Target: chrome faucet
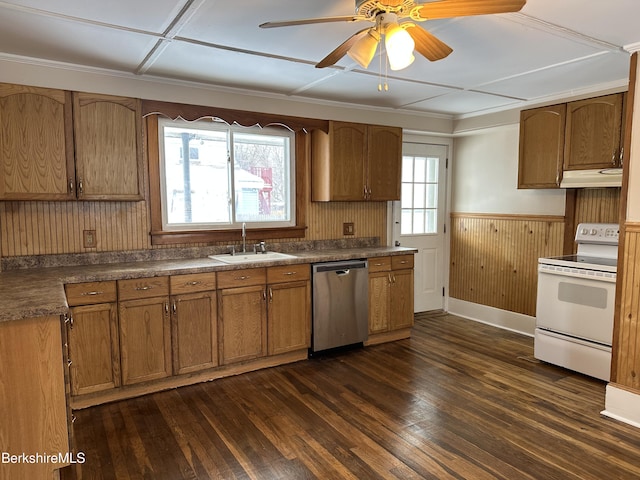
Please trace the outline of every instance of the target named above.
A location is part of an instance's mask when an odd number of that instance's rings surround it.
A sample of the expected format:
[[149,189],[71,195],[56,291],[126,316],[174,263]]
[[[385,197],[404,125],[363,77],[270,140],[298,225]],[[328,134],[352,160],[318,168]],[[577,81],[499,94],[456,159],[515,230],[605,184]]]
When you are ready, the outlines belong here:
[[247,223],[243,222],[242,227],[242,239],[243,245],[242,252],[245,253],[246,253],[246,224]]

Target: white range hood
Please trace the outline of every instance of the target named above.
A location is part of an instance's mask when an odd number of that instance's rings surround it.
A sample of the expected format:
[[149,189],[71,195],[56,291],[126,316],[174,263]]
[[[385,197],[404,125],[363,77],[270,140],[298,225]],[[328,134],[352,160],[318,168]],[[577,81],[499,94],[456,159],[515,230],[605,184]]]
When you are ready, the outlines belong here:
[[622,168],[610,168],[606,169],[584,170],[568,170],[563,172],[563,177],[560,186],[562,188],[575,188],[592,187],[596,188],[603,187],[621,187],[622,183]]

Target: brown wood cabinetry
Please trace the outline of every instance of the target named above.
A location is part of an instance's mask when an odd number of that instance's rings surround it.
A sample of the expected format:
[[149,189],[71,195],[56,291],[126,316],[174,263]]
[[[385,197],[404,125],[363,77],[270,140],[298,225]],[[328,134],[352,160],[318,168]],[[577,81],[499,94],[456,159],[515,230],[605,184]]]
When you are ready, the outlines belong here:
[[143,198],[142,181],[142,125],[140,101],[135,99],[83,93],[72,93],[67,91],[7,84],[0,84],[0,200],[139,200]]
[[369,260],[369,332],[370,336],[367,344],[409,336],[409,330],[413,325],[413,254],[388,257],[377,257]]
[[566,135],[564,157],[564,170],[578,170],[620,167],[622,159],[621,145],[622,131],[623,93],[620,93],[567,103]]
[[218,366],[217,316],[216,297],[216,280],[215,273],[202,273],[170,276],[171,298],[171,309],[173,374],[179,374],[188,373]]
[[311,304],[310,281],[310,266],[306,264],[298,265],[271,267],[267,269],[268,293],[268,355],[275,355],[310,347]]
[[118,281],[119,311],[119,328],[122,380],[123,386],[162,378],[171,375],[171,349],[169,307],[169,286],[168,277],[159,277],[146,279],[124,280]]
[[72,108],[71,93],[66,91],[7,84],[0,84],[0,200],[66,200],[75,198],[75,181],[73,151]]
[[594,98],[522,111],[520,117],[520,130],[518,188],[559,188],[563,171],[576,170],[585,170],[622,167],[623,153],[621,146],[625,93],[619,93]]
[[218,285],[219,330],[220,336],[219,341],[220,363],[224,365],[258,358],[267,355],[267,317],[266,294],[266,269],[262,268],[229,271],[218,273],[217,281]]
[[77,198],[84,200],[143,200],[142,177],[142,141],[141,102],[137,99],[73,92],[74,131],[77,184]]
[[377,126],[363,124],[329,121],[329,133],[318,130],[312,131],[312,201],[383,201],[400,199],[400,183],[402,140],[402,128]]
[[518,188],[559,188],[561,179],[564,154],[566,110],[566,105],[562,104],[521,111],[520,118],[519,161],[518,176]]
[[68,356],[70,361],[70,389],[73,396],[113,389],[120,385],[120,360],[115,281],[65,285],[68,304],[71,306],[71,318],[67,325]]
[[[62,348],[61,325],[59,316],[53,316],[14,321],[0,322],[0,383],[2,390],[0,405],[0,437],[2,441],[2,451],[13,455],[58,454],[65,455],[69,450],[69,437]],[[3,463],[0,469],[0,479],[54,479],[54,471],[69,464],[44,462],[32,463]]]

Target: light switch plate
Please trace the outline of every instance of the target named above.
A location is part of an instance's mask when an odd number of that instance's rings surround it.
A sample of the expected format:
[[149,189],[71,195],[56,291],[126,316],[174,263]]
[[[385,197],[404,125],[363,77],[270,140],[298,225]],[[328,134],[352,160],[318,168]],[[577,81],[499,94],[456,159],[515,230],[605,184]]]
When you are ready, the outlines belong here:
[[350,223],[343,223],[343,235],[355,235],[354,224],[353,222],[348,222]]
[[83,244],[84,248],[96,248],[97,244],[96,230],[83,230]]

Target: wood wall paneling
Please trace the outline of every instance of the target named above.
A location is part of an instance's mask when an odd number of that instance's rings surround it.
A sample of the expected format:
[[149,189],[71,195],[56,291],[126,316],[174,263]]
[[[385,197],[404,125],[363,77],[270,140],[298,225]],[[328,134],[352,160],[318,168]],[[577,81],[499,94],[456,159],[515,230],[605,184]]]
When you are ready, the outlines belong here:
[[450,297],[528,315],[535,316],[537,284],[537,258],[545,256],[562,255],[564,225],[562,217],[534,217],[536,216],[452,214],[450,278]]

